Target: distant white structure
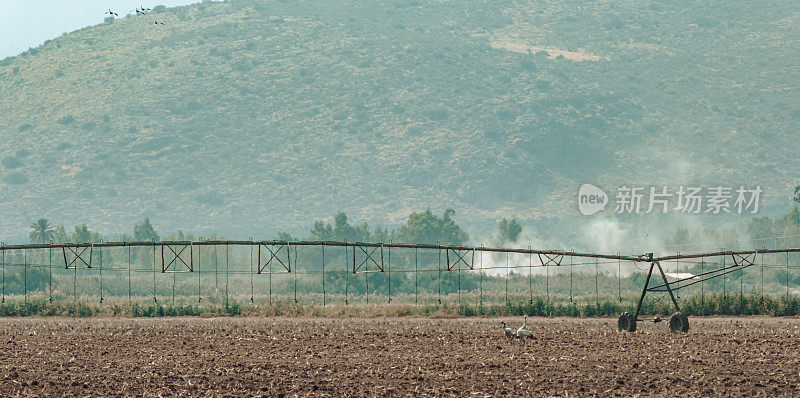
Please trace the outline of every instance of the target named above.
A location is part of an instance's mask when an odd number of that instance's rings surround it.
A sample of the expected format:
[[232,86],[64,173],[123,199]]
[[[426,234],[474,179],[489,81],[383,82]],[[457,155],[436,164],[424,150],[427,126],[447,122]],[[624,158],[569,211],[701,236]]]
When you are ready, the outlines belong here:
[[665,274],[668,278],[679,279],[686,279],[695,277],[695,275],[690,273],[673,273],[665,272]]

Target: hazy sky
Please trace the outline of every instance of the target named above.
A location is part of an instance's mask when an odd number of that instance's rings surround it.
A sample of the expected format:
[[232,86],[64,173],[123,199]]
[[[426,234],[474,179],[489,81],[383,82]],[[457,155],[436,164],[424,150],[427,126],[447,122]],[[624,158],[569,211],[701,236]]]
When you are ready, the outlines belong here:
[[46,40],[55,38],[63,33],[73,31],[86,26],[102,23],[106,12],[109,8],[123,17],[139,6],[151,8],[156,5],[177,6],[200,2],[197,0],[3,0],[2,5],[2,11],[0,15],[0,59],[21,53],[31,47],[36,47]]

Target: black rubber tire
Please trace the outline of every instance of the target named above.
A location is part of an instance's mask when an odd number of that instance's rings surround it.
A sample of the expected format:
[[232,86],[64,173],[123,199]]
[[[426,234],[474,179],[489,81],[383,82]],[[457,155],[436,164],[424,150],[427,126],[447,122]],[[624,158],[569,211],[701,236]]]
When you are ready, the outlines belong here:
[[636,321],[632,314],[626,312],[621,314],[618,320],[618,331],[635,332],[636,330]]
[[686,315],[679,312],[672,315],[670,319],[669,326],[670,331],[676,333],[680,333],[678,332],[684,333],[688,332],[689,328],[689,323],[688,318]]

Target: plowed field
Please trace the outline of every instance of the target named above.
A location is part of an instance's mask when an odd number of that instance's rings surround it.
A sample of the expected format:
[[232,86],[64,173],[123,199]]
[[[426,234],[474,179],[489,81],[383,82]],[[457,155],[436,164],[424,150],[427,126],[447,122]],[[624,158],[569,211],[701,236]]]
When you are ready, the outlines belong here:
[[492,319],[430,319],[408,318],[345,319],[281,318],[69,319],[0,319],[0,394],[45,396],[172,395],[362,396],[433,395],[490,396],[513,394],[517,396],[630,395],[707,395],[766,396],[800,394],[800,319],[758,317],[754,318],[690,318],[692,329],[686,334],[669,334],[665,323],[640,323],[637,333],[617,333],[615,319],[530,318],[527,325],[535,333],[532,340],[508,340],[502,335],[500,320],[510,321],[515,329],[521,322],[520,318]]

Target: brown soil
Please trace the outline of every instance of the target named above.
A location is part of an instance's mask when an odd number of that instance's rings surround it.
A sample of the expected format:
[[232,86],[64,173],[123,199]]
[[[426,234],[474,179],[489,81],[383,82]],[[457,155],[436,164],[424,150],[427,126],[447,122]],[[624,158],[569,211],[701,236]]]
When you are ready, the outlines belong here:
[[[0,392],[3,396],[106,395],[332,395],[336,396],[425,395],[493,396],[511,394],[519,396],[612,395],[707,395],[767,396],[800,394],[800,319],[760,318],[691,318],[692,328],[688,334],[670,334],[665,323],[640,323],[637,333],[617,333],[615,319],[528,319],[528,325],[535,337],[531,340],[505,340],[498,319],[428,319],[406,318],[350,319],[232,318],[128,319],[0,319]],[[522,319],[509,319],[516,328]]]

